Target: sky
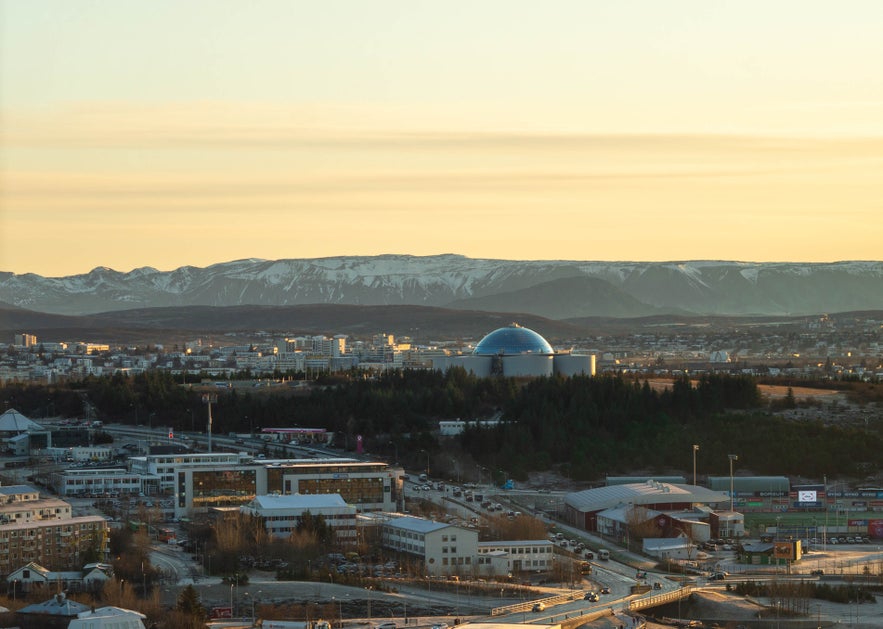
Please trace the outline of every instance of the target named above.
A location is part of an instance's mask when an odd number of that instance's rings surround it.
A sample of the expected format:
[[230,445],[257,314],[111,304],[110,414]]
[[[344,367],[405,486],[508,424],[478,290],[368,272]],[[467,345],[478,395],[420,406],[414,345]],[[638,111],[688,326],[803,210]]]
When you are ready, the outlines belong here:
[[478,258],[660,261],[664,260],[824,261],[883,260],[883,1],[547,0],[420,1],[416,0],[0,0],[0,271],[65,277],[103,266],[126,272],[146,265],[162,270],[249,258],[280,259],[351,255],[456,253]]

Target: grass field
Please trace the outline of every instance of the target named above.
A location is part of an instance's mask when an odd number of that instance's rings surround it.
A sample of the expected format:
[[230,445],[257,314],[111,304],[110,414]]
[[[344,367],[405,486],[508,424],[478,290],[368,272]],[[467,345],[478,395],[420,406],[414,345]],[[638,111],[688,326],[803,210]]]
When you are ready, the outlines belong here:
[[[796,512],[766,513],[748,512],[744,513],[746,530],[753,536],[764,531],[766,527],[774,527],[778,525],[784,528],[813,527],[821,529],[827,525],[830,530],[836,527],[847,527],[848,520],[883,519],[883,512],[850,511],[846,516],[842,511],[837,513],[832,512],[827,514],[827,521],[825,512]],[[838,531],[846,529],[837,528]]]

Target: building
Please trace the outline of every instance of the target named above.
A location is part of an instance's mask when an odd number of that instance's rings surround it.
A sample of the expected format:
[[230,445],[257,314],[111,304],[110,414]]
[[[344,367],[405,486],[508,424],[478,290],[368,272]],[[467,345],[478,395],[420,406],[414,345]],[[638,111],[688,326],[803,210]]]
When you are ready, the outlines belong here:
[[501,576],[523,572],[546,572],[552,569],[556,561],[555,544],[549,540],[511,540],[507,541],[499,541],[479,542],[477,547],[478,555],[478,573],[488,576]]
[[447,575],[473,574],[473,562],[478,554],[478,534],[476,530],[414,517],[400,516],[389,519],[382,523],[380,536],[382,547],[413,556],[422,562],[426,573],[434,576]]
[[0,450],[4,450],[15,456],[27,456],[31,449],[51,446],[51,432],[14,409],[9,409],[0,416]]
[[64,591],[60,591],[47,601],[29,605],[16,611],[16,623],[23,629],[67,629],[70,623],[81,613],[90,611],[90,606],[68,599]]
[[82,559],[91,555],[104,559],[107,549],[107,521],[102,515],[73,517],[69,503],[53,498],[41,499],[34,488],[25,486],[0,487],[0,565],[0,574],[6,574],[31,562],[46,566],[51,570],[71,569],[82,565]]
[[639,506],[658,511],[683,511],[692,509],[695,504],[729,504],[729,497],[723,493],[692,485],[665,483],[652,480],[643,483],[638,483],[606,486],[568,494],[564,497],[565,519],[568,523],[588,531],[598,531],[598,514],[608,509],[621,506]]
[[80,570],[52,571],[34,562],[29,563],[9,573],[6,577],[7,591],[15,591],[19,593],[28,593],[41,589],[48,591],[54,587],[62,591],[98,591],[106,581],[112,578],[112,568],[111,564],[97,563],[88,564]]
[[140,612],[112,606],[107,606],[96,609],[92,609],[79,613],[75,619],[71,620],[68,629],[145,629],[144,622],[146,616]]
[[322,516],[326,525],[333,529],[337,542],[353,544],[357,543],[357,531],[356,524],[357,510],[355,506],[348,505],[339,494],[323,494],[309,495],[294,494],[290,495],[265,495],[257,496],[249,503],[239,508],[241,513],[260,518],[269,534],[279,538],[286,538],[296,531],[304,515],[308,513],[312,516]]
[[134,495],[142,494],[142,476],[137,473],[131,472],[123,468],[73,468],[50,473],[48,477],[49,486],[59,495],[65,497],[88,497]]
[[[782,476],[744,476],[740,477],[720,476],[708,476],[707,481],[708,487],[713,490],[725,492],[729,495],[732,483],[734,494],[733,505],[743,511],[780,511],[789,508],[792,502],[789,496],[791,489],[789,478]],[[820,486],[820,491],[813,494],[814,506],[821,508],[825,493],[824,488]]]
[[339,494],[347,504],[355,506],[358,511],[394,511],[403,504],[404,471],[384,463],[343,458],[292,459],[258,459],[243,453],[196,455],[192,454],[137,457],[133,460],[132,472],[146,470],[143,486],[147,495],[149,491],[174,497],[174,517],[189,517],[216,507],[239,507],[263,495],[292,495]]
[[595,357],[591,355],[579,355],[567,353],[556,353],[548,342],[539,333],[514,323],[506,327],[497,329],[484,337],[475,347],[471,355],[447,356],[433,360],[433,367],[443,370],[459,366],[480,377],[500,376],[509,377],[529,377],[550,376],[554,374],[569,376],[580,374],[595,375]]

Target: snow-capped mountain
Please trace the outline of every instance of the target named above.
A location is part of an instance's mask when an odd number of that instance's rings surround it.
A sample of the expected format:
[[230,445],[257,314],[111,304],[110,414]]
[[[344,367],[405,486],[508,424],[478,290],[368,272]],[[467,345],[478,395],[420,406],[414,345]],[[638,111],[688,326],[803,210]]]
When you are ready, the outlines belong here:
[[469,258],[453,254],[422,257],[399,255],[278,260],[249,259],[217,264],[204,268],[185,266],[166,273],[147,267],[124,273],[101,267],[82,275],[52,278],[31,274],[0,273],[0,302],[35,311],[62,314],[84,314],[145,307],[206,305],[210,306],[330,304],[442,306],[478,310],[525,312],[558,319],[592,316],[638,316],[663,313],[734,315],[784,315],[883,309],[883,262],[789,263],[756,263],[721,261],[641,262],[519,261]]

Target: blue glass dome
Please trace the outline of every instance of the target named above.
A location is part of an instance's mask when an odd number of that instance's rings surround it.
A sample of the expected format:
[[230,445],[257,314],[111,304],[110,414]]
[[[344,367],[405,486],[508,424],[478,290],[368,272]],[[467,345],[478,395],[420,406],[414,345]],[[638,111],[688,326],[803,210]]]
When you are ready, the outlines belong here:
[[550,344],[540,335],[532,330],[525,328],[513,323],[509,326],[495,330],[484,337],[475,347],[473,354],[486,356],[497,355],[540,354],[548,355],[554,353]]

